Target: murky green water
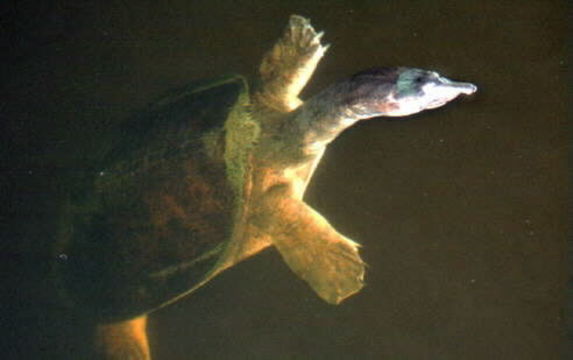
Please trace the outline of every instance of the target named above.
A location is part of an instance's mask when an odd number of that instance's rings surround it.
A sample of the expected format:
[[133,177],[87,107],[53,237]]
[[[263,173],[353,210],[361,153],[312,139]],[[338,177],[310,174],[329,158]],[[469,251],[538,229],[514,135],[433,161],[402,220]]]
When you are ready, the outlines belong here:
[[101,156],[118,123],[163,92],[202,77],[237,72],[253,78],[262,54],[280,34],[291,13],[308,16],[332,46],[304,94],[309,96],[338,78],[375,65],[406,65],[434,69],[448,76],[477,83],[479,94],[446,107],[419,115],[406,122],[377,120],[354,126],[330,146],[308,190],[307,200],[330,220],[341,232],[363,244],[362,255],[369,264],[366,289],[339,307],[328,306],[295,277],[274,251],[268,251],[228,271],[191,296],[151,316],[149,327],[153,354],[157,360],[192,359],[558,359],[564,343],[565,262],[567,223],[567,168],[566,93],[565,2],[557,1],[287,1],[179,1],[160,2],[110,1],[78,1],[10,2],[1,5],[0,102],[3,213],[0,219],[7,231],[2,242],[4,292],[2,353],[9,359],[88,359],[87,339],[90,331],[85,321],[52,301],[50,285],[45,281],[63,195],[76,185],[83,170]]

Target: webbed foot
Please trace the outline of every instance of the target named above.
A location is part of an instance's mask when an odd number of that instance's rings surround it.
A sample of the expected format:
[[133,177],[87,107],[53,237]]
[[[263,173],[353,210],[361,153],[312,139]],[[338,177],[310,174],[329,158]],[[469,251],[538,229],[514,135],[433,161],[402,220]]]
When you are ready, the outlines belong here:
[[280,205],[280,223],[273,233],[273,242],[289,267],[300,277],[307,282],[322,299],[333,304],[337,304],[360,290],[364,286],[363,281],[365,266],[358,253],[358,244],[340,234],[317,212],[301,201],[293,200],[287,200]]
[[301,16],[292,15],[283,35],[264,57],[260,69],[262,88],[258,95],[260,100],[266,105],[281,111],[292,111],[302,103],[298,96],[301,90],[305,86],[328,47],[321,44],[322,32],[316,33],[309,20]]

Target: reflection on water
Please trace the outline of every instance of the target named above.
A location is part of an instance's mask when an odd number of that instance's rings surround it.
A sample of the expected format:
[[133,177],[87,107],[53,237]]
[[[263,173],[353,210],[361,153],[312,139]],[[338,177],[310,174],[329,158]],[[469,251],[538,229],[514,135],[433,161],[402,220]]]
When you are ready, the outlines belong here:
[[451,106],[422,114],[406,122],[378,120],[354,126],[330,146],[307,192],[307,200],[341,232],[363,243],[362,254],[369,265],[366,290],[338,308],[325,305],[294,277],[273,250],[233,268],[191,296],[155,314],[150,323],[150,339],[156,359],[291,358],[485,358],[508,352],[514,359],[557,358],[561,344],[564,252],[566,181],[564,6],[561,2],[487,3],[451,3],[446,1],[394,2],[275,2],[261,8],[260,2],[224,3],[174,1],[157,3],[48,1],[2,5],[1,99],[3,175],[0,180],[4,205],[2,218],[8,229],[3,246],[6,282],[4,321],[10,327],[3,350],[7,358],[89,358],[85,339],[91,337],[89,324],[56,302],[48,281],[50,246],[59,230],[58,221],[66,192],[82,189],[85,172],[105,153],[120,121],[162,93],[197,79],[235,72],[253,77],[261,55],[273,42],[291,12],[309,16],[332,46],[303,96],[310,96],[330,83],[357,70],[379,65],[405,65],[434,69],[447,76],[469,79],[480,85],[480,93]]

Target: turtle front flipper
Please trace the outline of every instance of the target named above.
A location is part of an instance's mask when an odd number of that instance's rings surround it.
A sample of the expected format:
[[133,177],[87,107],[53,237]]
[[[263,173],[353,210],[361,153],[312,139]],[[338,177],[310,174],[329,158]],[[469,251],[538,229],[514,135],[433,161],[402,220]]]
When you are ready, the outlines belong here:
[[280,111],[291,111],[295,109],[302,103],[298,96],[301,90],[306,84],[313,73],[319,61],[329,46],[323,46],[320,41],[323,33],[316,33],[309,20],[301,16],[292,15],[282,37],[264,57],[260,67],[261,89],[257,95],[261,103]]
[[295,273],[308,283],[321,298],[329,303],[336,304],[357,292],[363,287],[363,281],[365,265],[358,253],[358,244],[338,233],[328,222],[324,217],[303,202],[295,199],[285,199],[275,209],[275,224],[272,232],[273,242],[287,264]]

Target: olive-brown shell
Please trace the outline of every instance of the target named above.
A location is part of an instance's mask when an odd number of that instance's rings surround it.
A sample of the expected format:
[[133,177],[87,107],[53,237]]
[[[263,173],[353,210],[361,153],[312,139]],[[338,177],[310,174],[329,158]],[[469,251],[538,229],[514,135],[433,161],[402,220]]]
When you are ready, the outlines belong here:
[[237,102],[247,90],[242,77],[227,77],[212,81],[197,83],[172,93],[126,123],[119,132],[116,143],[100,168],[93,172],[82,195],[71,196],[69,210],[65,219],[60,243],[56,251],[56,275],[63,293],[68,302],[101,320],[119,320],[136,316],[150,311],[187,291],[203,279],[213,267],[230,239],[237,200],[236,192],[229,182],[224,158],[225,146],[225,122],[231,110],[244,105]]

